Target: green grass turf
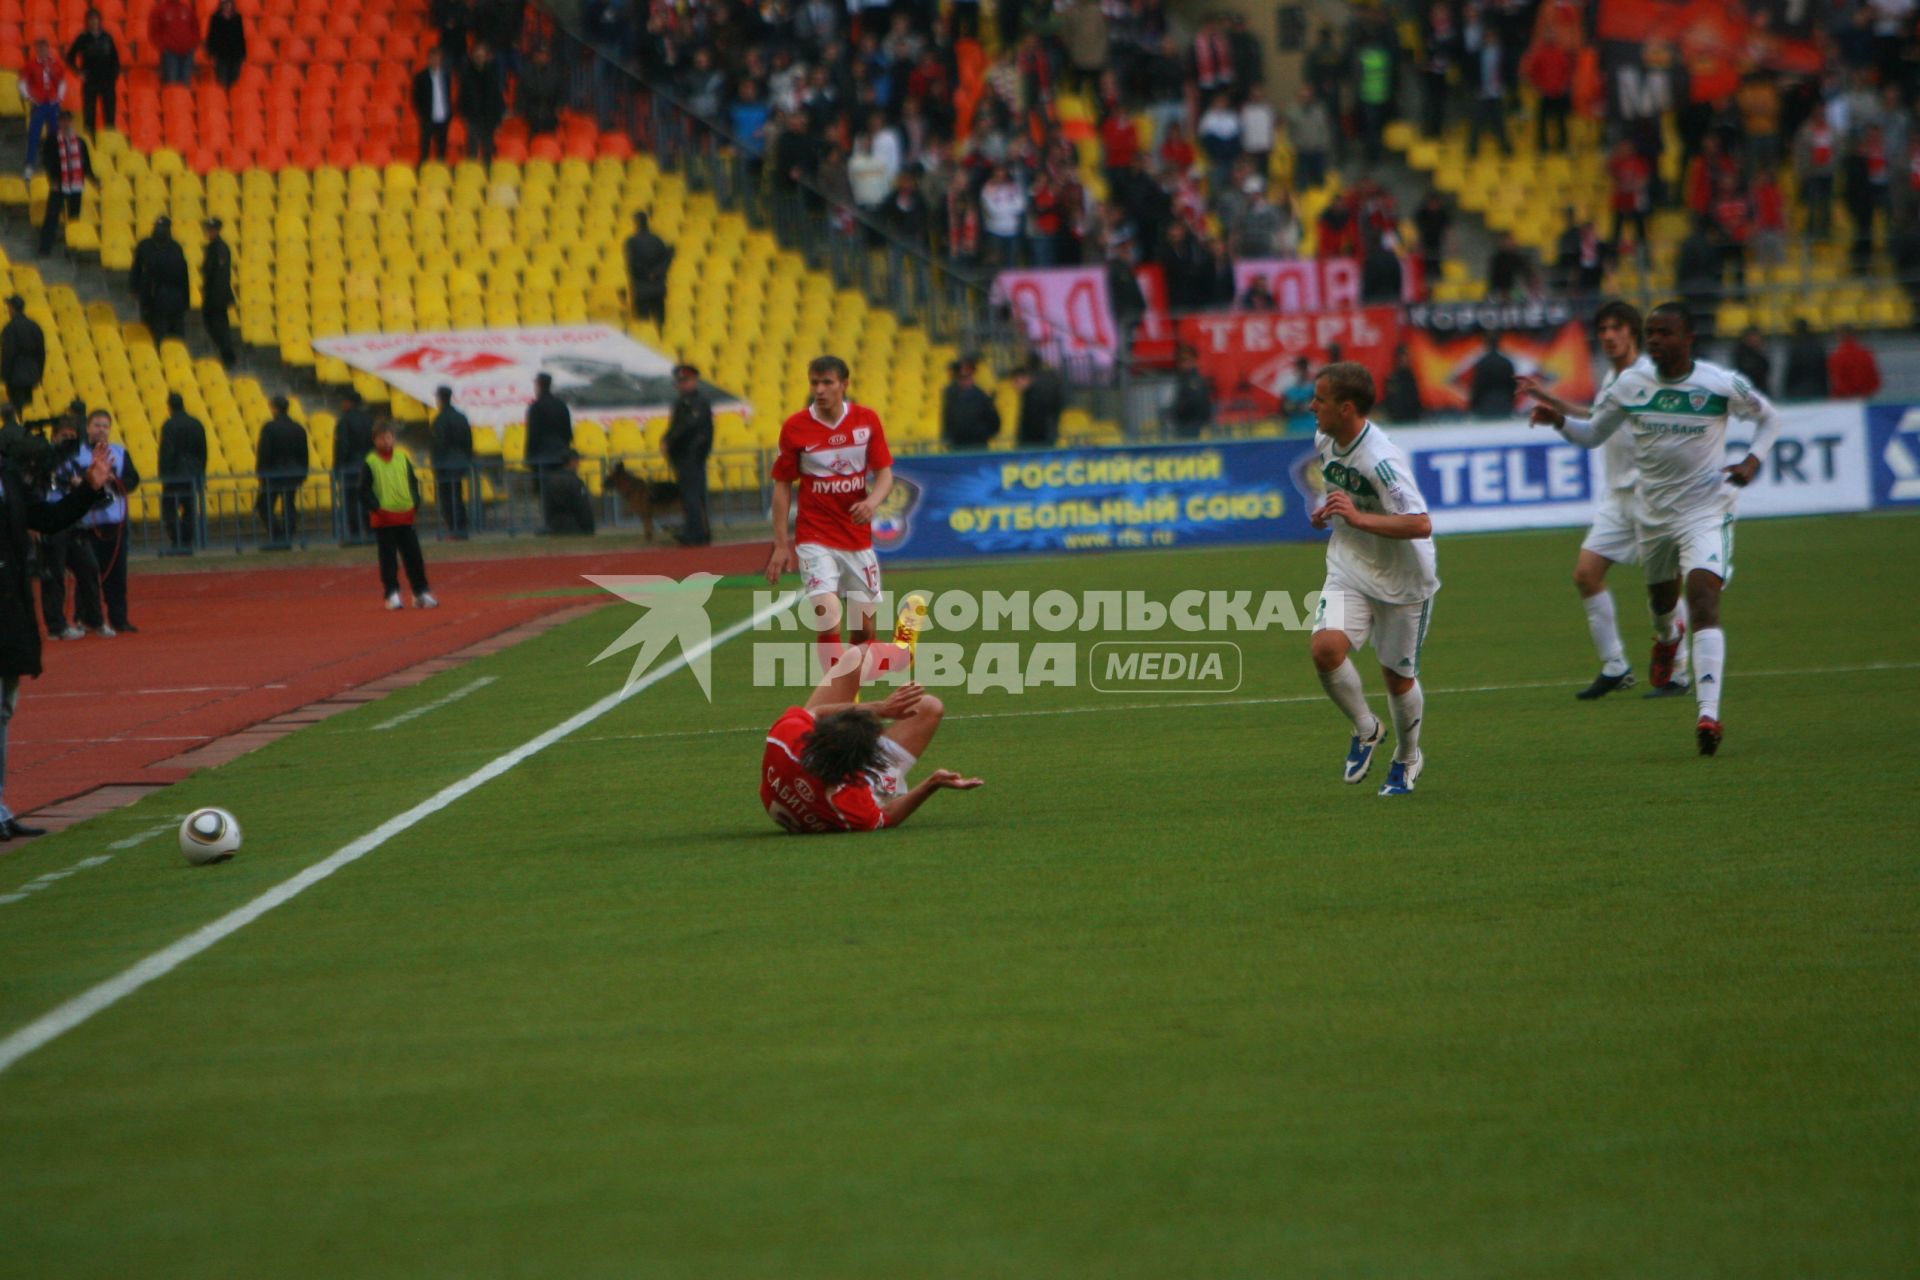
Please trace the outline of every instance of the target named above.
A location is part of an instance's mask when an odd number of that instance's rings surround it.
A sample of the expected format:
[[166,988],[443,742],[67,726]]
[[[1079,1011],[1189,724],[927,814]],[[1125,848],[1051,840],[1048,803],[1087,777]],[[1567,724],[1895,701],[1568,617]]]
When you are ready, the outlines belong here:
[[[1234,705],[1180,707],[1074,689],[957,695],[930,761],[984,773],[983,792],[940,795],[899,833],[804,840],[775,833],[754,794],[763,727],[789,698],[749,686],[751,634],[717,653],[712,706],[683,671],[0,1074],[0,1273],[42,1276],[1911,1276],[1920,1266],[1920,881],[1913,782],[1920,699],[1920,519],[1747,522],[1725,615],[1731,647],[1724,754],[1696,758],[1690,700],[1573,702],[1595,666],[1569,579],[1577,533],[1447,538],[1427,660],[1429,768],[1416,797],[1391,803],[1337,781],[1347,732],[1313,680],[1302,633],[1246,635],[1247,679]],[[234,808],[248,831],[242,857],[217,869],[186,868],[166,833],[0,907],[0,1035],[245,901],[618,686],[626,660],[586,664],[635,614],[620,606],[295,736],[115,815],[0,858],[0,894],[205,802]],[[890,587],[1041,589],[1317,588],[1321,549],[1302,546],[896,570]],[[369,728],[480,675],[498,682],[391,731]],[[1643,651],[1637,578],[1615,581],[1635,658]],[[715,597],[726,618],[744,616],[751,596],[737,587]]]

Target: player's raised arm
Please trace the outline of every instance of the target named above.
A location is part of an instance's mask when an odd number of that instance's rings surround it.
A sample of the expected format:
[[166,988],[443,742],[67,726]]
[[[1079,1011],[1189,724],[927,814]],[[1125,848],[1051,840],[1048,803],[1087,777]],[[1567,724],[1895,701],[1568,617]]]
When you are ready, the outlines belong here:
[[1536,375],[1526,375],[1517,379],[1517,389],[1522,394],[1566,417],[1590,417],[1593,411],[1592,406],[1577,405],[1558,396],[1547,390],[1544,382]]
[[1544,404],[1535,408],[1530,419],[1531,424],[1551,426],[1570,442],[1591,449],[1597,448],[1629,421],[1628,414],[1611,395],[1603,394],[1590,418],[1571,416]]

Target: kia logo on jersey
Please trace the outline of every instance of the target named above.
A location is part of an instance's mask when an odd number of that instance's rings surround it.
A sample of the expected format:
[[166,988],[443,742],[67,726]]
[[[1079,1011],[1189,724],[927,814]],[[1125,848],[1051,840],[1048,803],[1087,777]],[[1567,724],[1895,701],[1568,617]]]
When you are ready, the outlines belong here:
[[844,446],[847,442],[847,437],[842,434],[836,434],[829,438],[828,443],[830,447],[835,447]]

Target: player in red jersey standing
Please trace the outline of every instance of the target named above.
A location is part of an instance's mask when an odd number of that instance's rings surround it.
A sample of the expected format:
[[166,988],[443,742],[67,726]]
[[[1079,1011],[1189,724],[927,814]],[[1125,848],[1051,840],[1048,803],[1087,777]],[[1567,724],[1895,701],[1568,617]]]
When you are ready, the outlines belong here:
[[[876,639],[875,609],[881,593],[879,562],[872,546],[871,520],[892,487],[892,459],[880,418],[872,409],[847,401],[850,372],[843,359],[826,354],[809,363],[810,405],[784,422],[773,472],[773,550],[765,573],[770,584],[777,585],[782,574],[798,569],[810,604],[822,670],[829,673],[840,654],[841,597],[846,600],[851,633],[864,644]],[[789,516],[796,484],[799,492],[797,535],[789,533]]]
[[944,705],[915,682],[902,685],[881,702],[862,706],[851,701],[859,688],[860,664],[849,660],[839,672],[826,675],[803,707],[789,707],[768,731],[762,765],[761,800],[776,823],[792,833],[870,831],[899,826],[937,789],[972,790],[983,782],[943,768],[909,789],[905,778],[929,746],[944,714]]

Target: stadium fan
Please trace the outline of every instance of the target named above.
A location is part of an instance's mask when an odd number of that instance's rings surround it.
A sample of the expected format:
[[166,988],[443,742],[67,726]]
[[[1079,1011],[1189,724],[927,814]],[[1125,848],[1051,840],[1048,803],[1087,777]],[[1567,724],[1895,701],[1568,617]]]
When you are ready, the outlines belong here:
[[95,133],[98,121],[102,119],[110,130],[117,124],[118,83],[122,69],[118,48],[113,35],[106,31],[101,13],[90,9],[86,16],[84,30],[73,40],[66,53],[66,61],[82,78],[83,123],[89,135]]
[[944,705],[917,683],[902,684],[880,702],[860,706],[855,701],[866,659],[858,645],[824,675],[804,706],[789,707],[768,730],[762,763],[761,800],[774,822],[794,834],[875,831],[902,825],[937,789],[973,790],[983,785],[983,779],[940,768],[909,788],[907,777],[930,746],[944,716]]
[[27,148],[24,169],[27,179],[32,178],[41,159],[41,145],[44,135],[57,127],[66,88],[65,69],[55,56],[49,40],[41,39],[35,42],[32,56],[18,79],[18,92],[28,107]]
[[139,629],[130,622],[128,607],[128,561],[131,549],[128,535],[129,497],[141,484],[141,477],[126,446],[112,439],[113,415],[105,409],[95,409],[88,415],[86,434],[75,458],[75,467],[84,471],[92,469],[96,457],[104,455],[110,459],[110,477],[105,487],[109,500],[95,505],[82,518],[82,525],[98,564],[108,627],[119,633],[136,633]]

